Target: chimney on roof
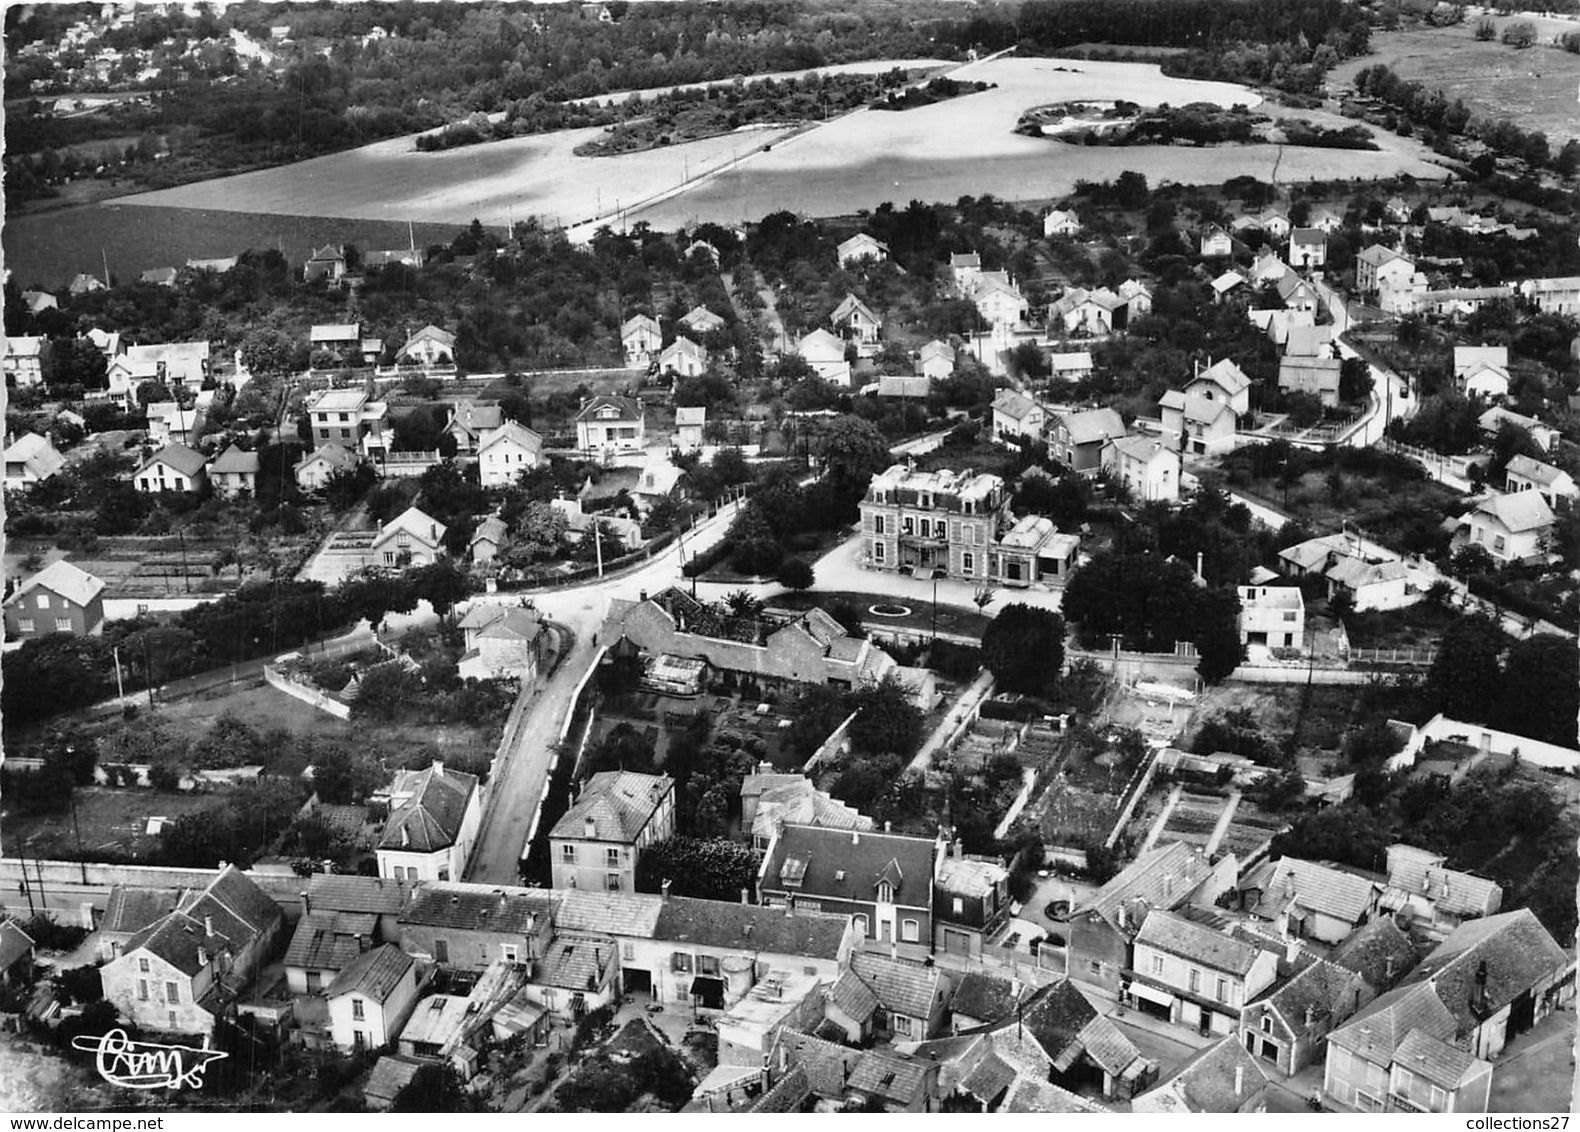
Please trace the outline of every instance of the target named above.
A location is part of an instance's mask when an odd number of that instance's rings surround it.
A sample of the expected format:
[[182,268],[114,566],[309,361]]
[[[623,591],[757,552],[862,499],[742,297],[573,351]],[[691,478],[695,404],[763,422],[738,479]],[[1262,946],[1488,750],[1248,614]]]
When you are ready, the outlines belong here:
[[208,952],[205,947],[199,946],[197,956],[200,968],[209,966],[210,957]]
[[884,823],[884,831],[886,834],[892,832],[892,820],[886,819]]
[[795,898],[793,894],[787,894],[785,909],[786,911],[786,918],[793,918],[795,914]]
[[1245,1071],[1243,1066],[1235,1066],[1234,1087],[1235,1096],[1239,1097],[1243,1096],[1244,1090],[1244,1075]]
[[442,760],[435,759],[432,764],[432,768],[435,774],[439,776],[443,776],[445,772],[445,767]]
[[[668,877],[661,881],[661,900],[667,901],[669,896],[672,882]],[[743,888],[743,895],[745,891]]]
[[1288,963],[1294,963],[1299,956],[1300,948],[1299,941],[1293,934],[1286,940],[1285,953],[1285,958]]
[[951,855],[958,860],[964,857],[963,846],[963,840],[957,837],[951,844]]
[[589,839],[593,838],[596,832],[596,822],[593,816],[587,815],[584,819],[584,834]]
[[860,831],[856,829],[852,829],[852,845],[859,845],[860,841]]
[[646,589],[639,590],[639,597],[640,601],[645,602],[648,600],[648,593]]
[[[205,913],[204,921],[205,937],[211,937],[214,935],[212,916]],[[1478,979],[1482,984],[1484,980],[1485,963],[1482,963],[1482,971]]]
[[1308,1005],[1305,1010],[1305,1026],[1309,1029],[1313,1023],[1315,1015],[1315,1010],[1314,1006]]
[[1385,977],[1391,980],[1394,972],[1394,957],[1390,955],[1385,958]]
[[1203,553],[1198,551],[1196,558],[1196,574],[1198,578],[1204,580],[1203,567]]

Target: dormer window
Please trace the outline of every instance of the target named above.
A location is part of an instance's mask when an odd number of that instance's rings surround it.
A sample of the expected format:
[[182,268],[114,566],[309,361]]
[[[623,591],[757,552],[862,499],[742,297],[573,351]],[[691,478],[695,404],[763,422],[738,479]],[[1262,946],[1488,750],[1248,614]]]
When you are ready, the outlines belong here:
[[877,891],[877,898],[880,903],[892,903],[893,897],[893,892],[892,885],[887,880],[879,883]]

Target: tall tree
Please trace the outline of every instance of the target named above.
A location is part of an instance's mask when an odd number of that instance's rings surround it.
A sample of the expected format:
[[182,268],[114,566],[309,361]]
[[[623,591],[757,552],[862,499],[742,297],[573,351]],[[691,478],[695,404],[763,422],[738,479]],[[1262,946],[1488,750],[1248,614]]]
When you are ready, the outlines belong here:
[[1501,728],[1533,738],[1571,748],[1576,745],[1576,723],[1580,705],[1580,650],[1573,641],[1551,634],[1539,634],[1514,644],[1509,651],[1502,679],[1502,690],[1493,719]]
[[1062,616],[1052,611],[1019,602],[1002,608],[984,633],[981,647],[983,663],[992,673],[1000,690],[1036,696],[1051,694],[1061,676],[1065,647],[1065,626]]
[[1440,640],[1438,651],[1428,672],[1427,687],[1438,707],[1456,717],[1476,722],[1485,722],[1494,714],[1503,682],[1498,658],[1506,642],[1503,633],[1490,618],[1477,614],[1460,618],[1445,630]]
[[875,425],[863,419],[851,416],[842,416],[832,420],[821,435],[818,453],[825,463],[830,484],[834,490],[843,515],[853,514],[873,475],[885,469],[893,461],[888,445]]

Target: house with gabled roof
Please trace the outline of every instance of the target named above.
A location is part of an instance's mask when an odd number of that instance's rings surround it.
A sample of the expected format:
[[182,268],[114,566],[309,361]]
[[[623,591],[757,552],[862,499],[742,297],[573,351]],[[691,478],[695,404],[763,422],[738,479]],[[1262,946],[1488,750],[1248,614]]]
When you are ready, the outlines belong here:
[[9,491],[21,490],[54,476],[65,464],[65,459],[47,438],[30,431],[7,445],[4,450],[4,488]]
[[540,889],[459,882],[425,881],[413,886],[397,920],[400,947],[420,961],[471,972],[483,972],[496,962],[527,964],[543,957],[555,931],[553,894]]
[[1207,1032],[1234,1033],[1238,1027],[1242,1007],[1276,980],[1279,956],[1277,951],[1161,908],[1150,912],[1134,940],[1134,973],[1129,989],[1140,1010]]
[[992,416],[993,434],[995,438],[1012,440],[1021,439],[1035,440],[1040,437],[1047,421],[1046,410],[1033,398],[1012,388],[1001,388],[996,390],[992,404]]
[[1391,916],[1380,916],[1354,932],[1328,955],[1329,960],[1358,974],[1376,994],[1390,990],[1408,975],[1420,958],[1410,938]]
[[255,451],[244,451],[233,443],[209,464],[207,471],[216,495],[233,499],[245,493],[250,496],[255,492],[259,465],[259,454]]
[[390,810],[377,849],[379,876],[397,880],[457,880],[462,877],[481,822],[482,792],[477,776],[448,769],[437,759],[425,769],[397,771],[390,785],[373,799],[386,802]]
[[1338,944],[1376,915],[1382,886],[1369,878],[1325,864],[1284,857],[1274,862],[1264,861],[1250,871],[1238,886],[1241,907],[1255,919],[1272,924],[1282,933],[1295,938],[1315,940],[1330,945]]
[[420,988],[418,964],[411,956],[392,944],[383,944],[361,953],[337,973],[326,988],[331,1038],[340,1050],[358,1053],[381,1050],[391,1044],[404,1026],[416,1004]]
[[1264,1113],[1268,1106],[1269,1082],[1261,1066],[1234,1035],[1230,1035],[1192,1056],[1150,1090],[1136,1097],[1132,1103],[1132,1113]]
[[645,411],[639,399],[614,395],[600,395],[589,399],[580,407],[576,419],[578,449],[606,453],[637,451],[645,447]]
[[1291,265],[1303,270],[1322,267],[1325,263],[1327,251],[1327,233],[1321,229],[1309,227],[1293,228],[1289,234],[1289,258]]
[[[1440,1096],[1428,1093],[1424,1111],[1485,1111],[1493,1066],[1472,1057],[1467,1064],[1462,1055],[1469,1054],[1455,1045],[1456,1021],[1427,983],[1414,982],[1398,987],[1373,1001],[1328,1037],[1323,1086],[1324,1102],[1340,1111],[1381,1112],[1395,1110],[1392,1086],[1394,1065],[1407,1038],[1413,1037],[1411,1048],[1436,1060],[1459,1063],[1458,1083],[1451,1089],[1439,1085]],[[1405,1073],[1413,1075],[1414,1068],[1404,1065]]]
[[524,989],[526,998],[560,1020],[574,1022],[587,1013],[615,1003],[619,990],[619,945],[612,937],[557,932],[541,958],[533,963]]
[[434,325],[429,324],[411,334],[396,353],[396,364],[417,365],[428,367],[451,365],[455,364],[455,353],[456,335]]
[[1072,210],[1051,209],[1044,218],[1043,225],[1045,238],[1062,237],[1069,237],[1079,234],[1082,228],[1078,215]]
[[1281,392],[1302,394],[1317,398],[1324,407],[1337,407],[1340,400],[1341,376],[1341,360],[1335,357],[1297,356],[1286,353],[1280,360],[1277,384]]
[[1007,277],[999,278],[1000,273],[983,273],[978,279],[970,297],[983,320],[996,329],[1012,327],[1023,322],[1029,309],[1029,302],[1019,288]]
[[666,373],[676,377],[695,377],[706,371],[708,364],[708,353],[705,347],[682,335],[678,337],[660,352],[658,359],[658,366],[661,373]]
[[185,492],[199,492],[206,482],[207,457],[182,443],[171,443],[154,453],[133,475],[133,483],[137,490],[144,493]]
[[846,339],[855,342],[862,352],[876,351],[883,320],[866,304],[853,294],[847,294],[830,315],[830,324]]
[[1315,289],[1307,282],[1291,270],[1285,273],[1275,285],[1286,310],[1315,317],[1319,304],[1319,298]]
[[304,264],[303,275],[304,281],[309,282],[322,279],[332,283],[339,283],[346,275],[346,260],[343,246],[326,245],[312,251]]
[[455,440],[457,456],[476,455],[482,435],[499,427],[505,422],[502,406],[493,402],[479,402],[466,398],[450,406],[444,432]]
[[675,411],[676,433],[672,441],[673,447],[683,454],[698,451],[704,447],[707,410],[705,406],[678,406]]
[[299,995],[320,995],[342,969],[374,946],[378,927],[378,917],[370,913],[357,913],[322,908],[304,912],[296,924],[283,960],[291,993]]
[[712,311],[702,304],[698,304],[678,320],[680,326],[700,336],[722,329],[726,324],[726,320]]
[[479,435],[476,452],[481,486],[488,487],[508,486],[518,482],[522,472],[538,466],[543,462],[543,439],[536,431],[511,419]]
[[976,280],[982,271],[982,262],[980,254],[976,252],[967,253],[951,253],[947,268],[951,284],[951,288],[956,297],[967,297],[974,288]]
[[307,399],[304,408],[310,419],[313,443],[319,446],[334,445],[369,456],[381,456],[387,447],[385,426],[388,418],[388,402],[373,400],[367,390],[355,388],[319,390]]
[[953,987],[949,977],[939,968],[921,962],[857,950],[850,958],[849,967],[828,991],[824,1009],[825,1022],[842,1034],[847,1042],[863,1045],[876,1035],[892,1035],[895,1039],[918,1041],[932,1037],[941,1027]]
[[574,802],[549,833],[554,887],[615,891],[635,891],[635,872],[643,849],[668,838],[675,832],[674,779],[664,775],[649,775],[623,771],[601,771],[584,783]]
[[883,944],[911,944],[918,953],[930,948],[933,932],[933,887],[936,858],[942,847],[932,839],[786,823],[778,831],[763,858],[756,883],[759,901],[782,908],[790,906],[851,917],[859,936]]
[[4,374],[8,384],[24,389],[43,384],[42,359],[44,339],[40,336],[19,336],[9,335],[4,338],[5,350],[3,360]]
[[826,329],[815,328],[798,340],[795,351],[813,370],[821,379],[848,388],[852,381],[850,362],[847,357],[845,343]]
[[493,561],[501,548],[508,541],[508,527],[498,515],[490,515],[479,522],[469,543],[469,553],[474,563],[482,565]]
[[846,268],[863,261],[874,262],[887,259],[889,254],[889,246],[865,232],[860,232],[838,244],[836,250],[838,261],[841,268]]
[[1177,909],[1194,900],[1210,902],[1232,881],[1232,863],[1215,867],[1198,850],[1181,842],[1172,842],[1142,854],[1095,893],[1080,902],[1071,913],[1068,940],[1068,968],[1070,977],[1116,997],[1132,965],[1132,943],[1152,908]]
[[759,772],[744,777],[740,792],[742,811],[741,828],[758,850],[766,850],[779,827],[787,823],[814,825],[832,828],[870,830],[874,828],[873,820],[816,787],[812,780],[803,774],[784,774],[765,772],[760,767]]
[[650,315],[637,313],[623,323],[621,329],[621,339],[628,368],[648,368],[656,358],[662,346],[662,328],[658,321]]
[[918,355],[917,364],[917,374],[931,380],[943,380],[953,375],[956,361],[956,352],[953,346],[943,341],[935,339],[923,345]]
[[1013,1032],[1034,1042],[1049,1061],[1045,1079],[1067,1090],[1100,1089],[1103,1097],[1128,1099],[1147,1087],[1156,1077],[1158,1067],[1067,977],[1041,988],[1014,1013],[991,1024],[986,1030],[995,1035]]
[[398,942],[400,937],[398,918],[417,883],[383,878],[344,874],[315,873],[309,879],[307,888],[301,895],[302,910],[304,915],[314,911],[323,911],[373,915],[376,919],[373,939],[377,942]]
[[59,309],[59,302],[56,296],[48,292],[33,290],[23,290],[22,299],[29,313],[36,315],[47,309]]
[[352,451],[337,444],[326,444],[297,460],[292,469],[299,489],[305,492],[320,492],[336,475],[354,469],[357,463],[357,457]]
[[1451,545],[1453,551],[1469,545],[1479,546],[1501,563],[1544,560],[1549,546],[1556,519],[1551,508],[1539,492],[1525,491],[1511,494],[1494,493],[1479,501],[1471,511],[1460,517]]
[[984,942],[993,936],[1008,919],[1011,909],[1006,862],[997,858],[965,853],[960,840],[954,840],[940,853],[935,866],[934,889],[935,948],[946,953],[963,956],[980,956]]
[[1210,285],[1214,294],[1215,301],[1221,302],[1237,289],[1246,286],[1247,278],[1235,270],[1228,270],[1213,279]]
[[1205,229],[1199,236],[1199,253],[1202,258],[1211,258],[1231,256],[1233,249],[1233,240],[1229,233],[1219,225],[1214,224]]
[[471,609],[461,624],[466,633],[467,648],[457,665],[462,679],[511,678],[529,687],[537,678],[547,641],[547,629],[535,610],[478,604]]
[[159,888],[119,884],[112,887],[107,898],[103,915],[99,920],[94,933],[102,959],[107,962],[120,954],[127,940],[175,910],[188,890],[181,888]]
[[271,958],[285,929],[282,910],[239,869],[228,865],[205,888],[185,894],[177,908],[127,939],[119,955],[100,969],[106,998],[124,1018],[148,1033],[209,1034],[234,1008],[235,1000],[261,966]]
[[1242,1008],[1238,1035],[1252,1054],[1276,1067],[1284,1076],[1292,1076],[1314,1062],[1321,1053],[1325,1036],[1350,1018],[1375,997],[1377,992],[1356,972],[1324,959],[1307,960],[1293,974],[1281,977]]
[[0,987],[18,985],[27,976],[32,965],[35,949],[35,939],[14,920],[8,919],[0,922]]
[[1169,501],[1178,499],[1181,464],[1179,453],[1153,437],[1142,435],[1126,435],[1109,441],[1101,450],[1100,467],[1112,480],[1124,485],[1133,500],[1140,502]]
[[381,525],[370,546],[368,554],[371,564],[388,568],[430,565],[444,553],[443,540],[448,526],[433,519],[413,505],[394,518]]
[[1387,857],[1387,885],[1380,900],[1380,907],[1385,911],[1409,916],[1430,929],[1446,932],[1471,919],[1492,915],[1500,911],[1503,892],[1497,882],[1447,867],[1445,855],[1404,844],[1389,846]]
[[1505,468],[1505,492],[1535,491],[1553,508],[1557,508],[1559,499],[1580,499],[1580,488],[1569,473],[1550,464],[1523,454],[1517,454],[1511,458]]
[[1102,449],[1111,441],[1126,435],[1124,420],[1115,409],[1103,407],[1080,411],[1057,412],[1050,415],[1046,428],[1049,454],[1079,474],[1094,476],[1101,468]]
[[950,1012],[950,1028],[954,1035],[983,1029],[1016,1017],[1018,1009],[1035,996],[1039,989],[1034,985],[984,970],[968,970],[956,981]]
[[1508,396],[1510,386],[1510,377],[1507,346],[1456,346],[1454,350],[1453,374],[1456,387],[1463,395],[1492,399]]

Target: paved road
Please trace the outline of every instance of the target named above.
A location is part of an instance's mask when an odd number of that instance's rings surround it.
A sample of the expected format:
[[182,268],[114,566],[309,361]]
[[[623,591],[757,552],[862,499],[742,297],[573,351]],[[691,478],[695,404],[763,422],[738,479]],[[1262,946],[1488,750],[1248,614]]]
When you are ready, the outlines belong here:
[[[1348,446],[1364,447],[1377,443],[1385,436],[1387,426],[1393,419],[1404,419],[1414,414],[1418,402],[1408,396],[1408,382],[1394,372],[1375,365],[1368,365],[1375,385],[1367,403],[1367,410],[1343,442]],[[1339,337],[1350,329],[1350,316],[1344,296],[1319,280],[1315,285],[1319,295],[1327,304],[1334,323],[1338,351],[1342,358],[1360,357],[1359,353]]]

